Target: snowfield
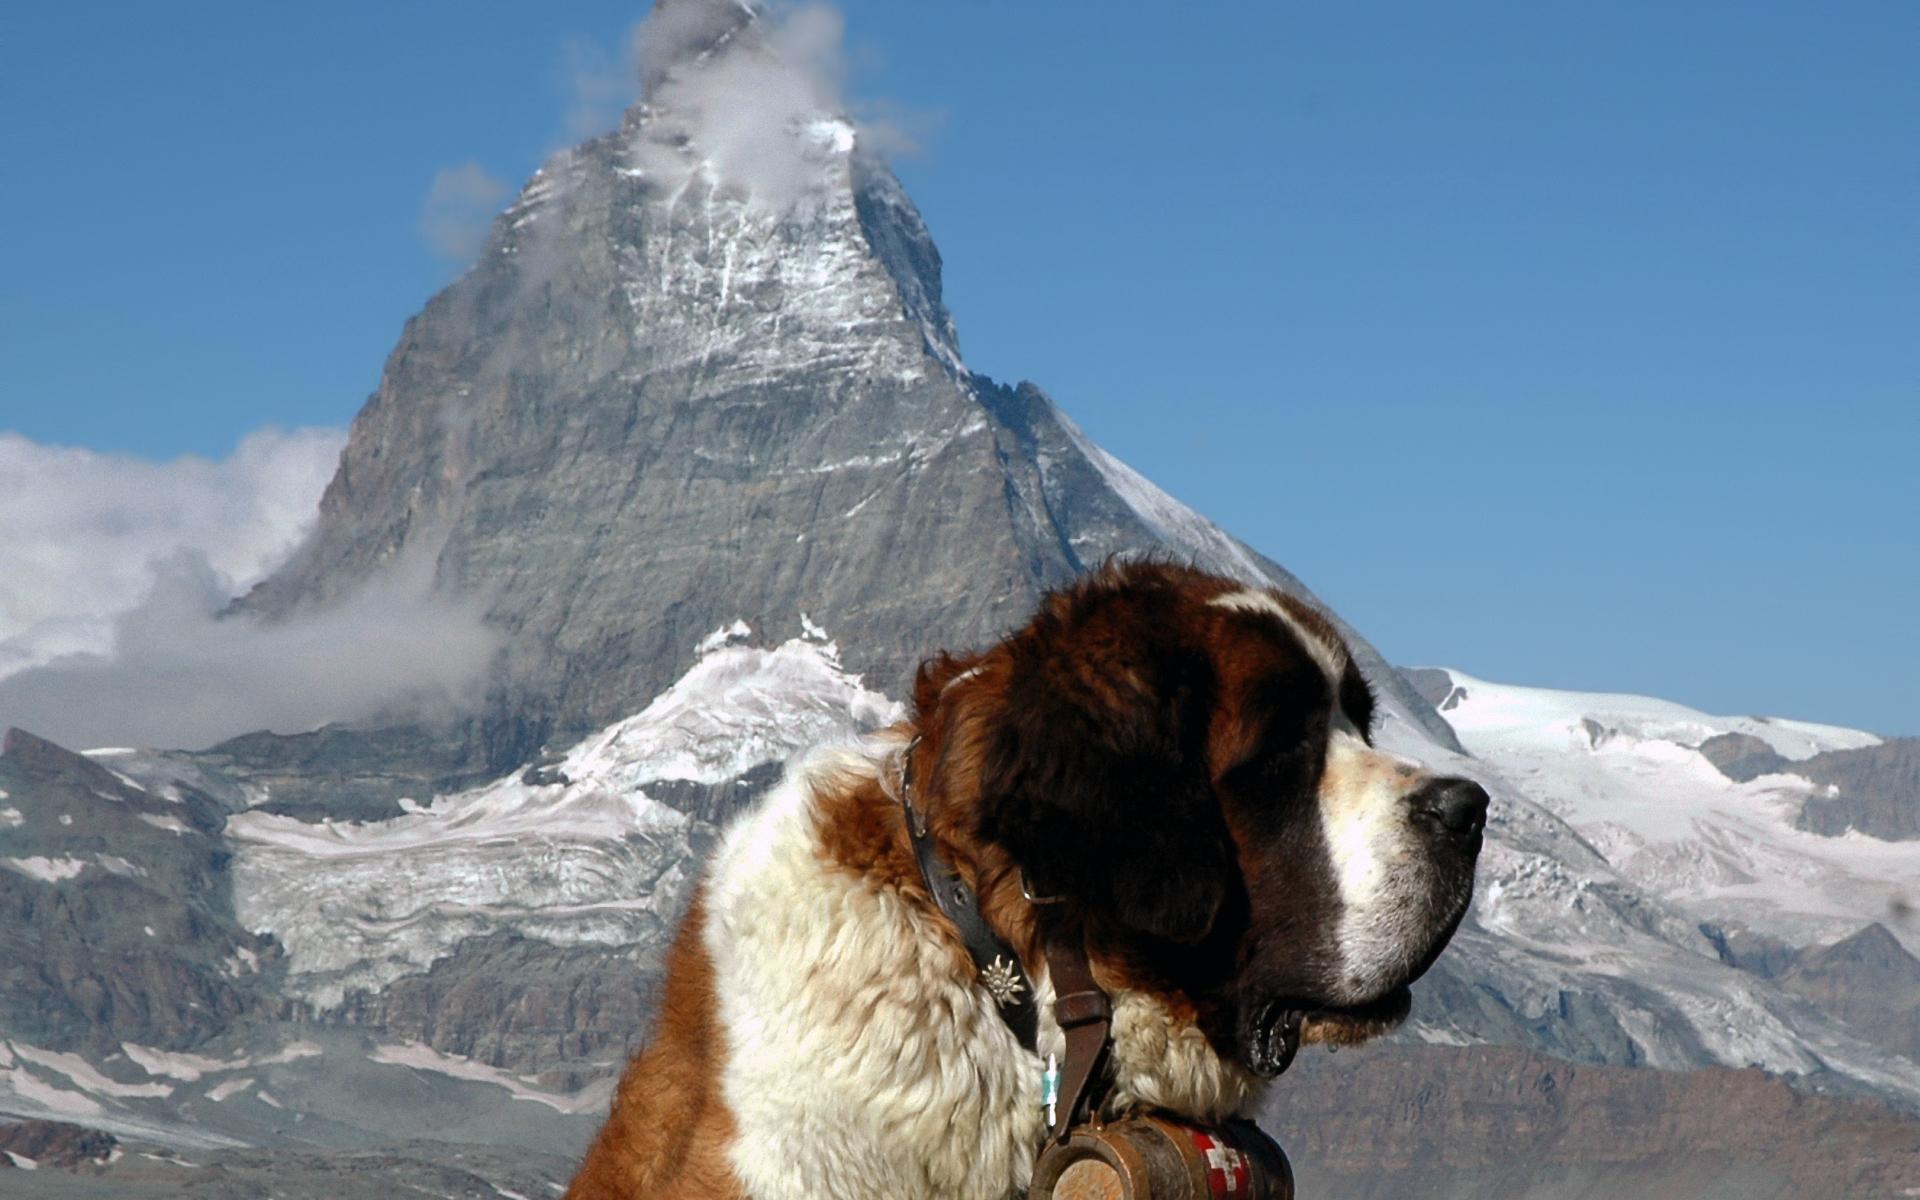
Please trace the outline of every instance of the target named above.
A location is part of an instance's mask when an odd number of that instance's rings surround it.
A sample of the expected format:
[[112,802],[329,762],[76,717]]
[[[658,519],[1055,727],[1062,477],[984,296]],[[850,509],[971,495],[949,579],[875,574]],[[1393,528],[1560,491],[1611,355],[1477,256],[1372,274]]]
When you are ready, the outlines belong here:
[[[1719,732],[1747,732],[1796,757],[1875,743],[1871,734],[1804,723],[1714,716],[1648,698],[1512,687],[1449,671],[1454,687],[1439,708],[1473,758],[1442,752],[1396,721],[1383,730],[1383,742],[1437,767],[1480,778],[1495,797],[1473,908],[1440,964],[1441,971],[1497,999],[1522,1026],[1543,1039],[1625,1037],[1606,1057],[1672,1070],[1704,1065],[1757,1066],[1788,1076],[1836,1072],[1856,1086],[1910,1103],[1920,1100],[1920,1066],[1853,1037],[1828,1015],[1759,976],[1726,965],[1702,924],[1767,933],[1799,947],[1836,940],[1880,920],[1911,948],[1920,930],[1889,915],[1920,881],[1920,843],[1821,837],[1792,827],[1807,782],[1786,774],[1735,784],[1695,749]],[[1411,1034],[1434,1043],[1484,1040],[1473,1016],[1416,1005]],[[1579,1056],[1592,1051],[1577,1041],[1558,1049]]]
[[600,1113],[610,1101],[614,1081],[608,1079],[569,1095],[562,1095],[543,1090],[524,1078],[469,1058],[444,1053],[417,1043],[380,1045],[372,1051],[370,1058],[373,1062],[402,1066],[455,1079],[488,1084],[502,1088],[515,1100],[538,1103],[564,1114]]
[[1800,945],[1834,940],[1880,920],[1912,951],[1920,953],[1920,926],[1890,916],[1897,900],[1920,901],[1920,841],[1885,841],[1855,832],[1830,838],[1793,827],[1813,783],[1792,773],[1767,775],[1744,784],[1728,779],[1696,747],[1722,733],[1744,733],[1769,743],[1780,756],[1799,761],[1822,751],[1868,747],[1881,739],[1855,730],[1766,718],[1710,716],[1669,702],[1633,696],[1573,693],[1495,684],[1450,671],[1455,687],[1440,707],[1465,747],[1532,799],[1575,827],[1621,875],[1697,919],[1743,926]]
[[408,806],[407,815],[376,823],[310,822],[252,811],[231,819],[236,911],[246,927],[274,934],[287,947],[291,988],[323,1009],[337,1005],[354,989],[376,990],[404,975],[424,970],[469,937],[507,928],[557,944],[645,945],[660,951],[689,893],[713,826],[647,794],[665,783],[722,784],[764,764],[784,762],[802,748],[893,722],[904,710],[841,669],[837,647],[817,628],[768,650],[739,643],[752,633],[739,621],[700,642],[701,656],[687,674],[638,713],[579,743],[555,764],[510,775],[485,786]]
[[54,883],[76,878],[90,865],[83,860],[70,856],[51,857],[47,856],[27,856],[0,859],[0,866],[41,882]]

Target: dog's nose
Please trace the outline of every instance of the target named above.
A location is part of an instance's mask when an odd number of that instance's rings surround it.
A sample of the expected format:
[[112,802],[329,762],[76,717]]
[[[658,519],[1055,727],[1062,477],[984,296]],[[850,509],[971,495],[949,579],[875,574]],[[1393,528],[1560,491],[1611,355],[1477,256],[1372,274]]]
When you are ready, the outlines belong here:
[[1429,781],[1410,796],[1416,812],[1433,820],[1450,833],[1461,838],[1468,838],[1479,834],[1483,829],[1489,804],[1489,796],[1482,786],[1469,779],[1454,777],[1440,777]]

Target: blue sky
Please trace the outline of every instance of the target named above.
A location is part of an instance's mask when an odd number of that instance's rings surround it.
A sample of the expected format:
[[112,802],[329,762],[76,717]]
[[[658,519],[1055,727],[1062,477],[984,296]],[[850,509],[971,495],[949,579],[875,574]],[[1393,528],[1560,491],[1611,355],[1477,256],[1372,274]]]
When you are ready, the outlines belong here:
[[[1511,682],[1652,693],[1721,712],[1765,712],[1920,734],[1920,483],[1920,8],[1906,0],[1841,4],[1167,5],[848,0],[852,92],[917,134],[922,150],[897,164],[945,253],[949,302],[974,369],[1042,384],[1099,442],[1300,575],[1399,663],[1443,663]],[[33,440],[151,457],[224,456],[258,427],[344,426],[372,387],[405,319],[455,271],[420,235],[421,206],[438,172],[471,162],[514,186],[578,127],[577,82],[599,74],[644,4],[484,5],[418,2],[401,5],[8,5],[0,23],[0,424]]]

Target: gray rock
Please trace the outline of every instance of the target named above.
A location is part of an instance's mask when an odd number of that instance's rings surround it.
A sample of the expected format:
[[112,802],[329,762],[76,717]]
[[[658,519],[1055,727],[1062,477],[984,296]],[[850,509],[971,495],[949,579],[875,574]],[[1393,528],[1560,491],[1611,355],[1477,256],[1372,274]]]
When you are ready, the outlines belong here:
[[[1299,580],[1187,510],[1090,443],[1040,388],[971,374],[941,296],[941,256],[891,172],[861,149],[815,148],[815,183],[797,205],[769,210],[687,165],[685,120],[659,86],[616,132],[554,157],[499,220],[478,263],[409,322],[351,436],[308,543],[239,605],[273,621],[334,603],[401,564],[426,563],[444,594],[481,603],[504,648],[487,690],[460,719],[432,725],[407,712],[293,736],[255,733],[193,755],[145,755],[120,772],[21,734],[0,758],[0,781],[25,819],[0,833],[0,857],[85,858],[84,884],[0,871],[0,1033],[101,1058],[122,1040],[182,1049],[222,1032],[235,1045],[280,1019],[325,1049],[220,1100],[204,1080],[168,1099],[195,1133],[222,1129],[266,1148],[205,1153],[192,1168],[127,1156],[93,1183],[126,1195],[382,1195],[410,1187],[439,1194],[547,1194],[595,1118],[509,1098],[503,1084],[381,1062],[374,1050],[407,1041],[528,1076],[556,1091],[607,1077],[645,1030],[668,918],[665,903],[619,945],[559,946],[511,931],[498,913],[454,913],[490,926],[317,1014],[290,1001],[278,944],[235,923],[222,822],[242,807],[308,822],[382,820],[415,800],[505,777],[555,784],[559,749],[639,709],[685,672],[707,633],[743,618],[767,644],[819,624],[871,686],[899,698],[924,654],[990,642],[1027,614],[1043,591],[1114,554],[1159,553],[1307,595]],[[1442,961],[1420,985],[1420,1015],[1435,1027],[1593,1062],[1633,1063],[1649,1037],[1686,1062],[1705,1054],[1680,1009],[1628,980],[1617,991],[1657,1025],[1628,1032],[1601,994],[1564,988],[1543,1009]],[[648,780],[649,797],[695,818],[689,833],[649,851],[649,871],[690,875],[711,836],[778,768],[766,763],[722,783]],[[1423,1066],[1375,1081],[1382,1111],[1408,1128],[1400,1098],[1442,1096],[1457,1061],[1480,1062],[1478,1085],[1452,1093],[1468,1110],[1502,1089],[1509,1060],[1397,1048]],[[1396,673],[1350,628],[1358,658],[1391,709],[1449,748],[1443,672]],[[1804,987],[1863,994],[1879,963],[1866,943],[1804,972]],[[369,1149],[407,1119],[450,1139],[555,1149],[560,1159],[431,1144]],[[1635,912],[1636,895],[1596,887],[1581,898],[1656,932],[1661,914]],[[1599,1159],[1643,1138],[1647,1123],[1619,1122],[1587,1147]],[[1503,1163],[1541,1142],[1488,1137],[1477,1161]],[[1498,1135],[1508,1109],[1444,1120]],[[694,47],[710,51],[747,29],[734,14]],[[1721,937],[1723,959],[1756,962],[1749,947]],[[287,908],[324,921],[329,894]],[[377,911],[398,875],[361,894]],[[114,875],[103,853],[147,872]],[[269,1082],[294,1112],[260,1098]],[[1377,1116],[1349,1105],[1343,1123]]]
[[1777,979],[1791,967],[1800,950],[1784,941],[1745,929],[1724,930],[1715,925],[1703,924],[1700,929],[1715,949],[1721,960],[1729,965],[1767,979]]
[[1443,669],[1421,667],[1417,668],[1400,668],[1400,673],[1414,691],[1431,706],[1438,710],[1454,691],[1455,687],[1451,674]]
[[1764,740],[1749,734],[1725,733],[1707,739],[1697,749],[1724,775],[1735,782],[1748,782],[1761,776],[1788,770],[1792,761],[1779,754]]
[[176,786],[169,795],[148,791],[97,762],[15,729],[8,732],[0,756],[0,787],[22,819],[0,830],[0,858],[19,864],[0,869],[0,1030],[43,1047],[111,1052],[124,1040],[165,1049],[191,1048],[245,1019],[284,1011],[272,988],[281,952],[276,942],[241,928],[234,918],[226,866],[230,854],[219,836],[226,809],[204,793]]
[[1875,746],[1825,752],[1790,768],[1835,793],[1810,796],[1803,807],[1799,823],[1802,828],[1833,837],[1852,829],[1882,839],[1905,840],[1920,838],[1920,737],[1891,738]]
[[328,1015],[328,1021],[373,1030],[393,1040],[415,1042],[534,1078],[551,1091],[569,1092],[618,1070],[643,1040],[650,1023],[661,974],[657,956],[641,948],[560,947],[505,931],[466,940],[452,957],[437,961],[426,973],[405,977],[376,993],[357,991]]
[[1801,951],[1780,975],[1781,985],[1842,1019],[1857,1035],[1920,1063],[1920,964],[1883,925],[1876,923],[1841,941]]
[[1807,798],[1797,823],[1801,829],[1835,837],[1852,829],[1887,840],[1920,839],[1920,737],[1891,738],[1869,747],[1825,751],[1803,760],[1786,759],[1756,736],[1729,733],[1709,738],[1699,749],[1726,777],[1743,783],[1767,774],[1785,773],[1803,776],[1823,790]]
[[[141,1200],[253,1200],[270,1196],[280,1200],[388,1200],[395,1195],[495,1199],[510,1195],[550,1197],[571,1176],[572,1156],[422,1139],[372,1148],[330,1149],[307,1146],[183,1153],[161,1147],[130,1144],[114,1162],[85,1161],[60,1170],[8,1171],[5,1194],[11,1200],[58,1200],[106,1195]],[[112,1138],[94,1131],[81,1131],[85,1136]]]
[[30,1120],[10,1123],[0,1123],[0,1153],[0,1170],[18,1169],[12,1155],[33,1161],[35,1168],[59,1168],[70,1169],[106,1161],[117,1146],[117,1140],[110,1134],[65,1122],[42,1120]]

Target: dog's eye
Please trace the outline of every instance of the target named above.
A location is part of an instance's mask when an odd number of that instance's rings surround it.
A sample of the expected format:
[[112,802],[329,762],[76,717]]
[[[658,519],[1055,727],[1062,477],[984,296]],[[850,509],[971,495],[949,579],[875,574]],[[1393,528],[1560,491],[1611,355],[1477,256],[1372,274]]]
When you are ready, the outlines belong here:
[[1292,720],[1275,721],[1269,724],[1245,764],[1250,771],[1263,778],[1290,776],[1310,770],[1323,757],[1330,723],[1330,714],[1323,709]]

